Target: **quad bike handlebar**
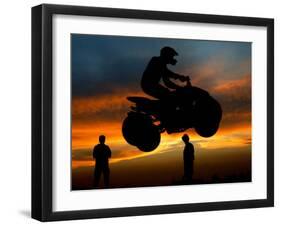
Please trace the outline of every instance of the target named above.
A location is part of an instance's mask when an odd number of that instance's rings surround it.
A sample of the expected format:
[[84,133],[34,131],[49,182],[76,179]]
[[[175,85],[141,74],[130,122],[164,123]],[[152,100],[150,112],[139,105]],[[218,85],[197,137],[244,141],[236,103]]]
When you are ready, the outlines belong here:
[[189,76],[181,75],[183,76],[179,79],[182,83],[186,83],[182,86],[179,86],[179,88],[188,87],[192,86],[191,83],[191,81],[189,80],[191,80]]

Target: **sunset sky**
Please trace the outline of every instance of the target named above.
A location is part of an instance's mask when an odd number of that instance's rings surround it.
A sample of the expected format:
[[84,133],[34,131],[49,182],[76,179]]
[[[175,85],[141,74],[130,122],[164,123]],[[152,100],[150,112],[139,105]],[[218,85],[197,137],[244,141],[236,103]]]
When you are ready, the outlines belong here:
[[221,103],[223,115],[219,131],[213,137],[207,138],[200,137],[191,129],[186,131],[195,147],[195,177],[204,179],[214,176],[226,176],[238,174],[251,174],[251,43],[193,40],[169,39],[134,37],[72,34],[71,38],[72,56],[71,60],[72,70],[72,180],[75,188],[86,188],[89,179],[94,165],[91,152],[94,145],[98,143],[99,134],[104,134],[107,138],[106,142],[112,150],[112,156],[110,163],[113,187],[167,185],[181,178],[182,174],[182,158],[183,144],[181,140],[183,133],[173,134],[161,133],[161,143],[155,151],[145,153],[126,143],[121,133],[122,123],[131,105],[125,97],[134,95],[145,96],[140,87],[140,82],[144,69],[152,56],[158,56],[161,48],[165,46],[171,46],[179,53],[177,65],[168,67],[173,71],[181,74],[190,76],[192,84],[206,90]]

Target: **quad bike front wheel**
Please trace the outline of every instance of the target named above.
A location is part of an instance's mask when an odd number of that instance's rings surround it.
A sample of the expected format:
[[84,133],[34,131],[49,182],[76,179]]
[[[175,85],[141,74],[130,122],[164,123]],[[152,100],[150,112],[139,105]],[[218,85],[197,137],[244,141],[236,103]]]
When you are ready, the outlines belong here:
[[139,148],[141,151],[148,152],[152,151],[157,148],[160,142],[161,138],[159,130],[157,126],[153,124],[151,117],[142,113],[134,112],[130,112],[127,117],[123,122],[122,129],[123,136],[128,143]]

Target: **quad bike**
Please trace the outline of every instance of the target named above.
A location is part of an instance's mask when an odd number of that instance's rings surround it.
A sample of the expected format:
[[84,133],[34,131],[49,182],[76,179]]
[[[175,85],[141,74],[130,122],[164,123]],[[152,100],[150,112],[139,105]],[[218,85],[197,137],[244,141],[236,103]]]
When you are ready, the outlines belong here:
[[191,86],[189,80],[184,87],[181,87],[176,90],[171,97],[163,100],[155,100],[144,97],[139,97],[135,96],[131,97],[127,97],[127,99],[135,104],[123,122],[122,129],[123,136],[128,143],[136,147],[142,151],[147,152],[156,149],[160,142],[161,138],[160,134],[166,131],[168,134],[182,132],[190,128],[194,128],[199,135],[203,137],[208,137],[212,136],[217,132],[222,116],[222,110],[220,104],[204,90],[197,87]]

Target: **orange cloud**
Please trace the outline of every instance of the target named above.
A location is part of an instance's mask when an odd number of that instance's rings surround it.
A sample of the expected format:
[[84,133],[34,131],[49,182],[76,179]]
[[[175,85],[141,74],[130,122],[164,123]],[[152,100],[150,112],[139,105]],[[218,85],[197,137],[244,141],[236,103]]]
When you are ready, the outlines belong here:
[[[158,153],[169,152],[174,150],[178,150],[182,149],[183,145],[181,139],[182,133],[172,134],[169,135],[165,133],[161,134],[161,142],[157,149],[152,152],[146,153],[140,151],[135,147],[128,144],[126,142],[122,136],[121,129],[113,129],[112,134],[108,137],[107,144],[112,148],[112,159],[109,161],[112,163],[146,156],[153,155],[157,155]],[[194,130],[189,130],[186,132],[190,135],[191,142],[195,144],[197,148],[202,149],[211,149],[239,147],[243,147],[247,146],[251,144],[251,125],[246,124],[243,126],[238,127],[223,128],[219,129],[219,130],[215,136],[208,138],[203,138],[198,135]],[[93,166],[94,162],[91,156],[91,151],[93,147],[98,141],[98,137],[100,134],[100,130],[93,127],[83,130],[85,135],[81,134],[80,140],[77,141],[74,136],[73,140],[72,151],[73,153],[81,151],[78,149],[82,147],[88,150],[87,152],[88,158],[80,160],[73,158],[72,163],[74,168],[85,166]],[[103,129],[107,130],[106,126],[110,126],[111,130],[116,124],[111,125],[103,125]],[[86,128],[85,124],[82,128]]]
[[211,92],[215,93],[217,95],[223,95],[241,97],[247,96],[250,97],[251,95],[251,76],[249,75],[244,75],[241,79],[226,81],[220,82],[222,83],[215,86],[211,89]]
[[145,95],[141,92],[129,90],[131,91],[128,91],[123,89],[121,90],[116,90],[108,95],[104,95],[92,97],[74,97],[72,100],[72,113],[73,117],[75,117],[81,115],[94,114],[98,112],[108,111],[109,110],[113,111],[117,111],[124,108],[124,107],[129,108],[129,102],[126,98],[128,97],[126,96],[141,96]]

